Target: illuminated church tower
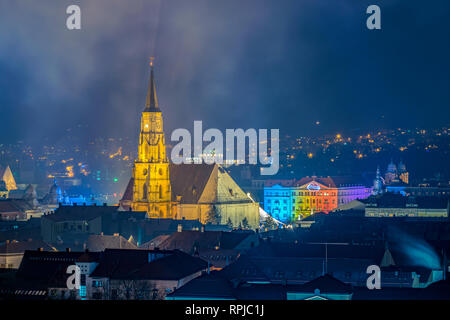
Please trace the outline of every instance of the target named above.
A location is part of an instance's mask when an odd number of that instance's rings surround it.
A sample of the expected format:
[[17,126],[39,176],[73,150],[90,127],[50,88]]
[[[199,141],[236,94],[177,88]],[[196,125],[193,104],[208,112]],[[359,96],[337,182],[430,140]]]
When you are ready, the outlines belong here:
[[132,175],[133,177],[133,192],[131,208],[135,211],[146,211],[151,218],[171,218],[171,186],[169,176],[169,162],[166,155],[165,140],[163,129],[163,121],[161,111],[159,108],[156,93],[153,65],[153,57],[150,63],[151,68],[150,79],[147,95],[145,108],[142,113],[139,142],[138,159],[135,161]]

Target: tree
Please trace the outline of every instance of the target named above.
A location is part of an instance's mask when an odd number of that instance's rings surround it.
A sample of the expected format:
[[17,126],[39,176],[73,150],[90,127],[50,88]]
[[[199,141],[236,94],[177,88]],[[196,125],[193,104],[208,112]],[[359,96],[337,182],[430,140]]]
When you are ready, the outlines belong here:
[[227,222],[227,226],[232,229],[233,229],[233,224],[230,218],[228,218]]
[[277,225],[276,225],[275,221],[272,216],[268,215],[266,219],[264,221],[263,227],[268,230],[272,230],[276,228]]
[[217,206],[212,206],[211,210],[209,210],[206,216],[206,223],[213,224],[220,224],[221,220],[221,216],[219,212],[216,207]]
[[248,220],[245,216],[244,219],[242,221],[242,225],[244,229],[249,229],[249,225]]

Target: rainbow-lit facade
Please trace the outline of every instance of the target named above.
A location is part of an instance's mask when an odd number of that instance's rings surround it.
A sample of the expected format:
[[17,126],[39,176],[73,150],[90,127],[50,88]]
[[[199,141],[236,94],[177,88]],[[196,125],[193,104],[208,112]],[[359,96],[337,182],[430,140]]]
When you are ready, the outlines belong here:
[[274,218],[284,223],[290,223],[308,216],[315,212],[323,212],[328,213],[356,199],[364,199],[370,196],[372,192],[372,187],[367,187],[359,183],[351,183],[352,181],[344,177],[327,177],[323,178],[317,177],[308,177],[298,180],[294,185],[284,186],[282,182],[270,185],[264,187],[264,210]]

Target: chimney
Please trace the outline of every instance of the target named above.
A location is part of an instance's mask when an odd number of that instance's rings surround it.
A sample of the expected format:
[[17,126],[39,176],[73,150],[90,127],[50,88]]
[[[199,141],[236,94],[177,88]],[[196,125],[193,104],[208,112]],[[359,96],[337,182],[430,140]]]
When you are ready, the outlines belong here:
[[66,248],[66,252],[69,252],[67,253],[71,252],[71,249],[70,248]]
[[83,206],[86,206],[86,203],[83,203]]
[[177,232],[182,232],[182,225],[180,224],[178,224],[177,228]]

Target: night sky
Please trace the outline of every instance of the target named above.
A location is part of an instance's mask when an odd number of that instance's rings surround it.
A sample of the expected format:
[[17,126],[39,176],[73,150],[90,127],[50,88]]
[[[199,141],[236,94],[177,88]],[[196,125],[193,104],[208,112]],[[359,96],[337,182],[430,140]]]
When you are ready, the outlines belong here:
[[[362,129],[405,127],[437,127],[450,124],[450,2],[446,0],[421,1],[339,0],[188,0],[91,0],[87,1],[45,0],[0,0],[0,142],[8,142],[18,139],[58,139],[68,128],[81,125],[86,139],[99,136],[135,136],[138,132],[140,112],[144,107],[149,71],[149,56],[155,56],[155,70],[159,103],[164,115],[166,135],[176,128],[192,128],[194,120],[203,120],[205,128],[281,128],[281,134],[312,135]],[[66,7],[77,3],[82,9],[82,30],[69,31],[66,27]],[[369,31],[366,27],[366,9],[371,3],[381,6],[382,30]]]

